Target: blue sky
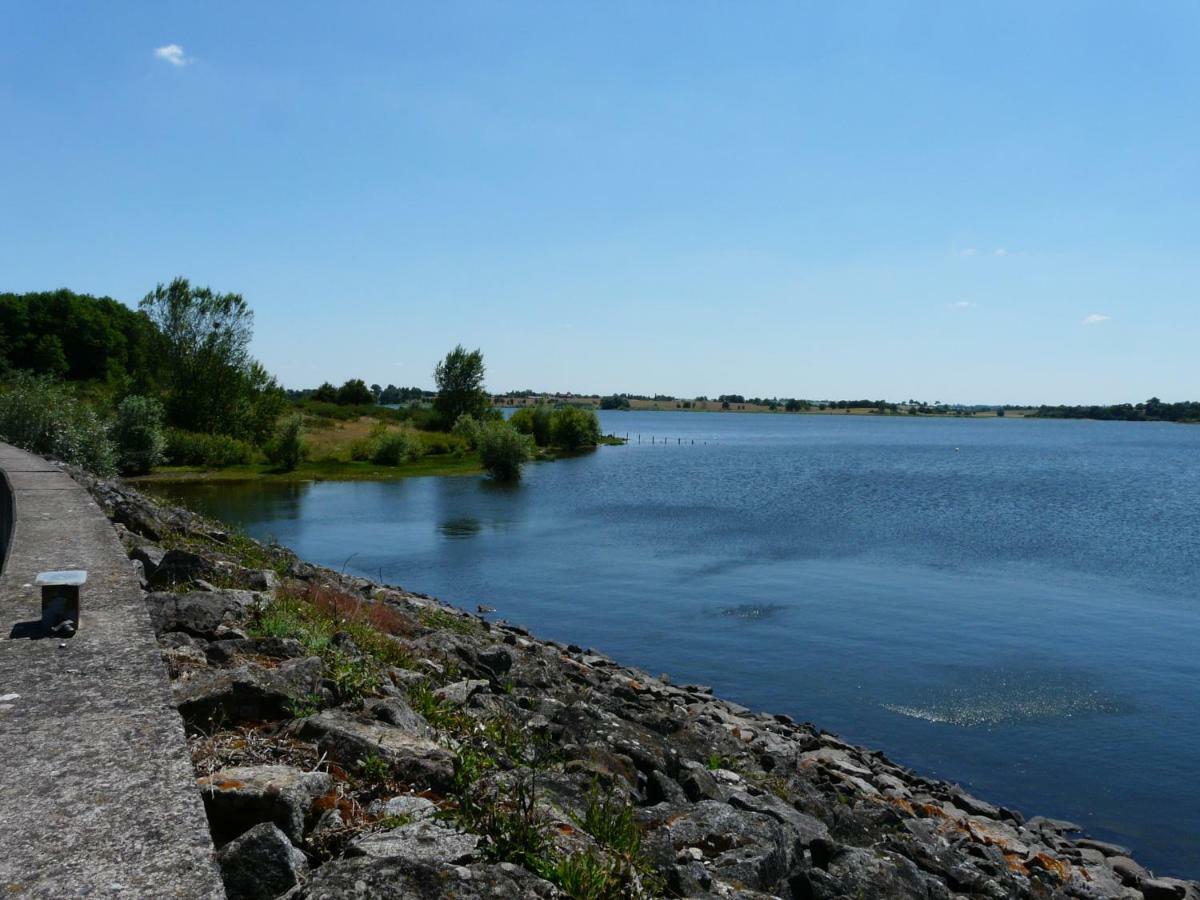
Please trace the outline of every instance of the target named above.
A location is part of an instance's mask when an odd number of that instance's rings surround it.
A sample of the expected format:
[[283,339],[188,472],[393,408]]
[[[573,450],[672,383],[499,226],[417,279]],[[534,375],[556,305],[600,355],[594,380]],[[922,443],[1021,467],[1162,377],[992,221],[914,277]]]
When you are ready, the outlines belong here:
[[1200,329],[1200,4],[1188,3],[377,3],[5,3],[0,13],[0,290],[72,289],[135,301],[174,274],[245,295],[257,313],[256,354],[290,387],[361,376],[369,382],[430,385],[433,362],[456,342],[484,348],[491,388],[945,400],[949,402],[1109,402],[1200,397],[1196,344]]

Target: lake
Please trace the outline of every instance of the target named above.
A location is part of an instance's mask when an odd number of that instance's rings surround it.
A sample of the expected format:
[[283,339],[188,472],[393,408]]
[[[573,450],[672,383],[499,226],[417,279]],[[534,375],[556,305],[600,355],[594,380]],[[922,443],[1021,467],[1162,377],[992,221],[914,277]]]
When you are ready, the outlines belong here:
[[567,460],[528,466],[522,483],[506,488],[475,477],[410,479],[401,482],[170,486],[168,493],[259,538],[273,537],[311,561],[404,586],[472,609],[479,602],[540,635],[593,647],[657,674],[704,684],[754,709],[784,712],[880,750],[925,773],[961,782],[983,798],[1026,812],[1076,820],[1094,835],[1133,847],[1138,860],[1166,874],[1200,877],[1200,509],[1200,428],[1167,424],[1039,420],[604,412],[601,426],[634,441]]

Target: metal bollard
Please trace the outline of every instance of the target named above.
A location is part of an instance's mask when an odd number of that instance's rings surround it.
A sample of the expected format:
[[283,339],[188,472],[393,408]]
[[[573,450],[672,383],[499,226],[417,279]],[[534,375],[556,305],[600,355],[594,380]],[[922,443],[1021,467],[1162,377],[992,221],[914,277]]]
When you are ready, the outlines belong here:
[[36,577],[36,584],[41,587],[42,611],[42,626],[45,631],[59,637],[69,637],[75,634],[79,625],[79,598],[82,585],[86,583],[87,573],[81,570],[43,572]]

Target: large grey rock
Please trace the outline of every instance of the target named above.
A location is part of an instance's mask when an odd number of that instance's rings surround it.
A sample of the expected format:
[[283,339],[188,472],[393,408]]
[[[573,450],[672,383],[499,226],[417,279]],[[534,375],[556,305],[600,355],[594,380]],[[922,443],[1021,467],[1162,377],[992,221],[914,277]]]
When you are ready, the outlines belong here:
[[192,672],[171,684],[175,703],[184,719],[193,723],[216,721],[233,722],[275,720],[290,718],[292,705],[321,693],[323,665],[319,656],[285,661],[272,670],[252,663],[235,669],[209,669]]
[[430,900],[446,898],[457,900],[513,900],[529,898],[556,898],[562,896],[553,886],[522,868],[508,863],[464,866],[424,864],[397,858],[357,857],[330,862],[318,869],[309,882],[288,895],[286,900],[349,900]]
[[242,834],[257,823],[272,822],[297,846],[302,842],[307,822],[311,817],[313,803],[332,789],[332,778],[328,773],[303,771],[289,766],[269,765],[225,769],[196,780],[207,811],[214,842],[222,844]]
[[815,840],[829,837],[828,827],[822,822],[814,817],[798,810],[775,795],[767,793],[755,796],[742,791],[737,791],[730,796],[729,803],[736,808],[769,816],[777,820],[786,827],[795,835],[799,849],[805,848]]
[[461,832],[434,821],[424,818],[384,831],[365,834],[355,839],[347,850],[347,855],[360,855],[384,858],[397,857],[421,863],[457,864],[474,860],[480,839],[477,835]]
[[795,880],[800,888],[798,894],[818,900],[832,900],[845,897],[868,897],[892,900],[931,900],[935,898],[950,898],[951,894],[939,881],[922,873],[910,860],[898,854],[878,849],[836,848],[830,857],[821,860],[822,865],[800,873]]
[[211,580],[217,570],[212,561],[198,554],[183,549],[172,549],[165,553],[152,573],[147,573],[150,584],[159,589],[169,589],[176,586],[200,580]]
[[211,640],[218,638],[223,631],[234,625],[261,601],[261,595],[250,591],[230,590],[220,590],[212,592],[194,591],[181,594],[165,592],[155,592],[147,595],[146,602],[155,631],[159,634],[176,631]]
[[262,823],[253,827],[221,848],[216,854],[228,900],[272,900],[300,883],[308,873],[307,858],[276,825],[270,823]]
[[714,878],[730,884],[739,884],[757,890],[771,891],[784,879],[793,860],[795,838],[775,819],[763,814],[738,810],[726,803],[710,800],[688,805],[663,804],[640,811],[639,819],[647,830],[644,846],[654,859],[664,867],[673,866],[681,851],[699,850],[699,859]]
[[299,721],[294,728],[299,737],[317,742],[318,750],[344,766],[354,766],[361,760],[374,756],[386,761],[396,776],[412,785],[444,789],[451,783],[453,772],[453,758],[448,750],[419,733],[394,726],[369,717],[366,713],[358,715],[339,709],[331,709]]
[[489,688],[489,682],[485,680],[462,680],[437,689],[434,693],[438,699],[453,705],[464,705],[476,694]]

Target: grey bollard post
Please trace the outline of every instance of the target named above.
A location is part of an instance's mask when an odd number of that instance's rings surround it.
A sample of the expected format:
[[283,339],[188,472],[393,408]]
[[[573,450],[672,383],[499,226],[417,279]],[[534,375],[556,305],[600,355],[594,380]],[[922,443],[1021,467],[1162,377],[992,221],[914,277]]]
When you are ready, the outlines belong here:
[[77,630],[79,625],[79,598],[82,585],[86,583],[87,575],[85,570],[43,572],[36,577],[36,584],[41,587],[42,613],[42,627],[46,632],[62,637],[72,636]]

